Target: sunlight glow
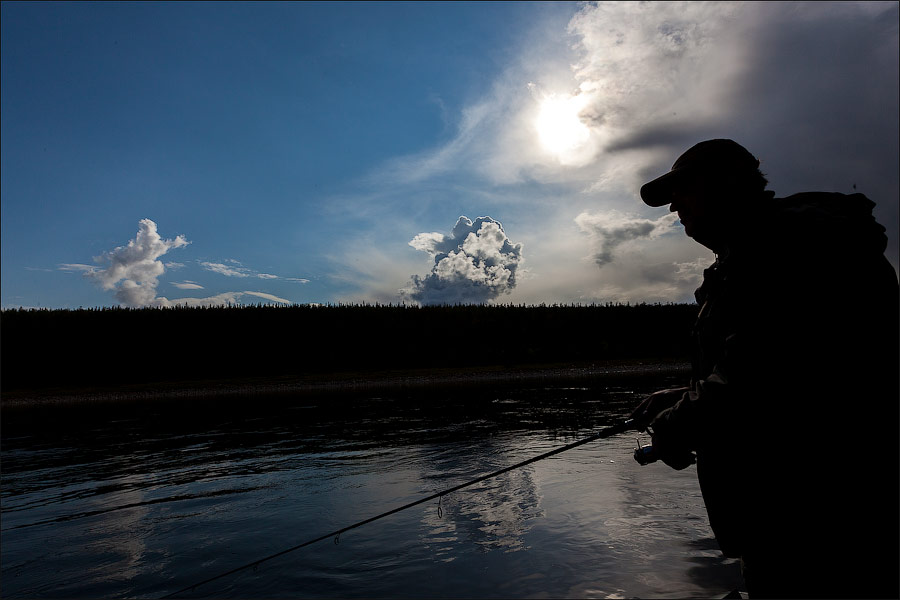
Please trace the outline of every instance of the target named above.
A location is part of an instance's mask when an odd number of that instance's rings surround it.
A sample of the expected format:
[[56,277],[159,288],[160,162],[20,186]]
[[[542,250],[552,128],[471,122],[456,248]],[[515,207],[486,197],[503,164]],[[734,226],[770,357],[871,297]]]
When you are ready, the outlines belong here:
[[560,155],[577,150],[589,141],[590,135],[590,130],[580,119],[579,114],[585,104],[582,96],[561,96],[553,94],[544,98],[541,104],[535,125],[540,140],[545,149],[554,154]]

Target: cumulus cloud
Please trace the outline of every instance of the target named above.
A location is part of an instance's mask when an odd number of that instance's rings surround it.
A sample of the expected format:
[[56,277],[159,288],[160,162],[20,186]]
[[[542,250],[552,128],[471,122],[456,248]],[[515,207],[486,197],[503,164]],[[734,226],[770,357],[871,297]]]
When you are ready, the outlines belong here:
[[600,268],[613,261],[615,251],[620,245],[633,240],[656,238],[669,230],[677,218],[674,214],[668,214],[655,220],[621,214],[615,211],[610,211],[601,213],[582,212],[574,220],[581,230],[590,237],[592,249],[592,258]]
[[156,223],[149,219],[141,219],[136,237],[125,245],[106,253],[95,259],[99,264],[107,264],[106,268],[97,268],[84,273],[106,291],[115,289],[115,297],[123,305],[136,307],[152,305],[155,300],[159,277],[165,272],[165,267],[159,258],[172,249],[183,247],[190,243],[181,235],[173,239],[163,239],[158,233]]
[[[126,244],[95,258],[99,266],[76,263],[64,263],[57,266],[59,270],[82,273],[105,290],[114,290],[114,295],[121,305],[131,307],[165,307],[186,306],[191,307],[233,305],[246,296],[254,296],[274,303],[291,304],[289,300],[265,292],[251,291],[226,292],[205,298],[183,298],[171,300],[157,295],[158,280],[165,272],[167,264],[159,259],[170,250],[186,246],[190,243],[181,234],[172,239],[164,239],[159,235],[156,223],[149,219],[141,219],[136,237]],[[236,267],[229,267],[222,263],[203,263],[209,270],[224,270],[233,269],[240,274],[248,271],[232,260]],[[190,280],[171,284],[177,288],[185,290],[205,289],[200,284]],[[263,279],[277,278],[263,274]],[[249,273],[238,276],[248,277]]]
[[479,217],[473,221],[462,215],[449,235],[432,232],[419,234],[408,243],[412,248],[429,253],[435,261],[430,274],[423,277],[413,275],[410,287],[401,290],[401,296],[406,300],[424,304],[470,304],[485,303],[511,291],[516,286],[516,272],[522,261],[522,244],[513,244],[507,237],[500,223],[489,217]]

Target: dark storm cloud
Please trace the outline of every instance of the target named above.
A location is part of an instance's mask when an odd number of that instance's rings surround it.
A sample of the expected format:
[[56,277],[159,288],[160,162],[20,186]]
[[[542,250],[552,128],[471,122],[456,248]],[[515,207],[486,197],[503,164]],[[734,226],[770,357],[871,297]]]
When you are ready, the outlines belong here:
[[643,163],[634,166],[635,186],[668,169],[680,153],[699,141],[716,137],[734,138],[762,160],[761,168],[779,195],[815,190],[864,193],[877,203],[875,215],[889,230],[888,258],[898,266],[898,199],[900,195],[900,76],[898,34],[900,4],[816,2],[792,3],[664,3],[597,4],[586,6],[569,26],[578,37],[582,58],[576,69],[582,92],[592,98],[584,114],[606,132],[605,152],[609,155],[645,150]]
[[629,132],[625,135],[612,140],[605,146],[604,150],[609,153],[636,149],[659,148],[680,148],[686,139],[693,139],[696,135],[697,131],[695,126],[683,123],[664,123],[657,125],[651,125],[644,128]]
[[842,5],[829,11],[826,6],[804,19],[795,18],[782,28],[758,30],[752,62],[746,77],[732,91],[731,98],[753,125],[738,130],[744,144],[762,159],[762,169],[769,174],[773,189],[783,195],[809,189],[848,192],[854,187],[877,203],[876,215],[887,228],[890,242],[888,253],[896,265],[898,250],[898,202],[900,183],[897,166],[900,161],[900,82],[898,35],[899,4],[889,3],[881,6],[882,12],[869,12]]

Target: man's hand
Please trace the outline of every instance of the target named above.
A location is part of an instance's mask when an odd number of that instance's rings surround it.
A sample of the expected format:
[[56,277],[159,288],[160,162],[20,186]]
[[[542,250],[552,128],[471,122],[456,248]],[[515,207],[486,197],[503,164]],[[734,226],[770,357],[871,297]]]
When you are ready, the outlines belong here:
[[667,429],[663,426],[666,420],[662,419],[654,423],[651,435],[651,441],[653,452],[656,458],[675,470],[683,470],[696,462],[696,457],[694,453],[686,448],[678,447],[677,443],[671,443],[678,441],[670,439],[665,433]]
[[630,417],[640,429],[645,429],[659,413],[673,406],[678,402],[689,389],[688,387],[683,387],[658,391],[652,394],[645,399],[632,413]]
[[[654,455],[673,469],[681,470],[695,463],[695,457],[693,453],[685,449],[678,447],[676,440],[669,439],[671,435],[666,429],[665,424],[658,421],[654,426],[651,439]],[[688,387],[662,390],[654,393],[649,396],[632,412],[631,417],[639,428],[646,429],[660,413],[672,408],[689,391]]]

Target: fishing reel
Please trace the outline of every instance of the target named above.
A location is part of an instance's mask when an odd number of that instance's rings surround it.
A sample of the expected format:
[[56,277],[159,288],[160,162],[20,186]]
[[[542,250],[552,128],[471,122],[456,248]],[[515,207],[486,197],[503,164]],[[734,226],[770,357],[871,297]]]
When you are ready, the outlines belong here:
[[636,462],[643,466],[657,461],[659,459],[654,452],[652,445],[642,445],[639,438],[636,438],[637,446],[634,450],[634,454],[633,455]]
[[[655,451],[652,445],[642,445],[639,438],[637,440],[637,446],[634,451],[634,459],[642,466],[658,461],[660,457]],[[691,465],[696,464],[696,455],[692,452],[687,452],[672,457],[666,461],[667,465],[677,470],[681,470]],[[652,436],[652,431],[649,430]]]

